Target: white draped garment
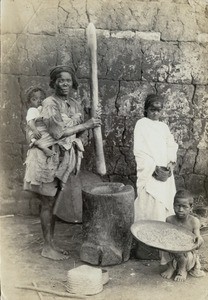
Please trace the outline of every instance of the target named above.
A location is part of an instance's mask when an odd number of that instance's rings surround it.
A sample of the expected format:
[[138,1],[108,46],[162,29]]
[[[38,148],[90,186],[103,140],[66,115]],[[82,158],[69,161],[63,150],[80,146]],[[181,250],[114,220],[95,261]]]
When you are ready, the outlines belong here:
[[176,158],[178,146],[171,133],[168,126],[164,123],[159,121],[155,121],[145,117],[137,121],[134,131],[134,151],[137,167],[137,197],[135,201],[135,222],[139,220],[152,220],[165,221],[168,216],[174,214],[173,207],[173,201],[176,191],[174,178],[173,174],[168,178],[166,182],[162,182],[155,179],[152,175],[156,166],[163,166],[167,167],[168,162],[176,162]]

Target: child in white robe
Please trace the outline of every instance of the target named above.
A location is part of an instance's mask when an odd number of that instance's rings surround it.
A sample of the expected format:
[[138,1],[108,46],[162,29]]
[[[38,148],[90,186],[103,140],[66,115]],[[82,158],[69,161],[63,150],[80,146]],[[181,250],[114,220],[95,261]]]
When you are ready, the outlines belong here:
[[167,125],[159,120],[163,106],[163,101],[159,95],[149,95],[146,99],[144,109],[144,113],[145,117],[137,121],[134,131],[134,151],[137,167],[137,197],[135,201],[135,221],[142,220],[152,220],[165,221],[167,217],[173,213],[173,201],[176,190],[173,174],[173,169],[176,161],[176,157],[178,146],[173,137]]
[[[176,158],[178,146],[173,137],[167,125],[163,122],[159,121],[163,107],[163,99],[157,95],[152,94],[146,97],[144,108],[144,117],[137,121],[134,131],[134,152],[137,168],[137,197],[134,204],[135,222],[141,220],[152,220],[165,221],[168,216],[173,214],[173,201],[176,190],[173,172],[174,166],[176,162]],[[139,243],[137,243],[136,252],[136,257],[141,259],[141,253],[143,246]],[[142,252],[142,257],[151,257],[153,253],[149,256],[149,249],[145,250],[146,254]]]

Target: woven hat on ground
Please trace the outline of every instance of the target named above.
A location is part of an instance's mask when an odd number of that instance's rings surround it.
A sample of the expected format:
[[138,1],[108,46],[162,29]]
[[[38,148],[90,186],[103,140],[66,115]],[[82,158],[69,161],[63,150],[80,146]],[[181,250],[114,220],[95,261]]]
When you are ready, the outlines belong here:
[[97,268],[86,265],[83,265],[76,268],[69,270],[67,274],[67,291],[70,293],[88,295],[92,295],[100,293],[103,289],[103,284],[107,283],[105,282],[104,282],[103,278],[102,269]]

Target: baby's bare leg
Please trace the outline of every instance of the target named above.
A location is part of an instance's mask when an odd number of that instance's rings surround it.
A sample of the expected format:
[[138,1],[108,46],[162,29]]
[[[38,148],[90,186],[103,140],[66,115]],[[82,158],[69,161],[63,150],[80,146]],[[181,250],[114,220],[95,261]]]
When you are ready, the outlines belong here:
[[172,261],[168,262],[167,266],[168,266],[167,270],[162,273],[161,274],[162,277],[166,279],[170,279],[172,276],[175,270],[173,267]]
[[46,147],[43,147],[40,149],[44,152],[47,157],[49,157],[53,155],[55,153],[53,151]]
[[37,144],[37,140],[35,138],[31,138],[30,144],[29,145],[29,149],[33,147],[33,146]]
[[176,253],[175,258],[177,262],[177,274],[174,279],[174,281],[177,281],[182,282],[186,280],[187,276],[187,267],[188,259],[185,254],[181,253],[183,254],[177,254]]
[[53,150],[49,149],[50,148],[44,147],[39,145],[38,141],[35,141],[33,144],[37,147],[44,152],[44,154],[48,157],[52,156],[54,154]]

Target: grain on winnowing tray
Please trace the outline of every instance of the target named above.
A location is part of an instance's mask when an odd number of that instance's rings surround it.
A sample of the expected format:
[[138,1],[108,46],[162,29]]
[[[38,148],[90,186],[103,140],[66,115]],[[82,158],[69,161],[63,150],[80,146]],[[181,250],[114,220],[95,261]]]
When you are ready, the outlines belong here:
[[137,233],[138,238],[143,242],[154,247],[159,248],[166,249],[174,251],[182,250],[187,251],[191,250],[194,246],[194,238],[181,230],[181,231],[177,229],[173,228],[161,229],[161,227],[156,228],[158,227],[149,226],[146,224],[141,224]]

